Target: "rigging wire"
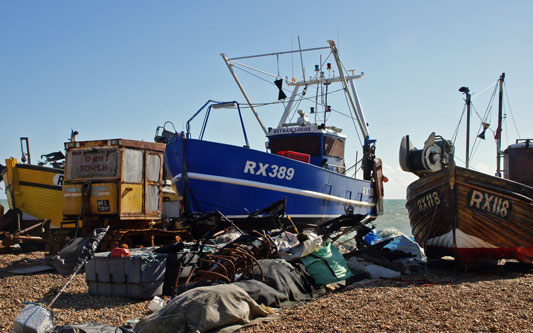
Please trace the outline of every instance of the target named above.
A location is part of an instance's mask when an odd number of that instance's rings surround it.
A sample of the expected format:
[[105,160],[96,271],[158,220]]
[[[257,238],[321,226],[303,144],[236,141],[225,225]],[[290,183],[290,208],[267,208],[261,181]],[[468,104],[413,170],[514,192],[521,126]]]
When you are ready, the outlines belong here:
[[279,54],[276,55],[277,63],[277,76],[280,77],[279,70]]
[[361,171],[362,162],[365,157],[363,156],[362,158],[355,162],[355,164],[354,164],[345,170],[345,174],[346,174],[352,169],[357,168],[354,171],[354,176],[360,169]]
[[[503,118],[502,121],[502,122],[505,127],[505,132],[504,130],[505,134],[504,132],[505,135],[507,146],[509,146],[509,138],[508,133],[507,122],[503,122]],[[506,115],[505,118],[506,120]]]
[[477,109],[473,103],[471,103],[471,110],[473,110],[475,114],[476,116],[477,114],[477,116],[480,121],[484,121],[484,117],[485,117],[486,117],[486,113],[485,116],[483,117],[480,115]]
[[[275,86],[275,83],[268,80],[242,67],[236,64],[232,65],[237,69],[238,69],[246,73],[271,85]],[[276,104],[280,104],[285,105],[284,101],[277,101],[275,102],[265,103],[264,102],[262,106]],[[288,91],[287,89],[282,88],[283,90]],[[247,105],[247,103],[243,103],[243,105]],[[257,104],[251,104],[254,106]],[[292,94],[292,91],[289,92]]]
[[[358,127],[354,118],[355,112],[357,112],[357,110],[353,110],[353,112],[350,112],[350,116],[352,120],[353,125],[357,134],[360,144],[363,145],[360,135]],[[348,109],[351,110],[348,99],[347,98],[347,92],[345,91],[345,99],[347,103]],[[343,69],[345,73],[348,73],[349,72],[347,68],[344,65],[344,63],[341,63]],[[346,91],[348,88],[349,87],[346,87]],[[342,89],[345,90],[344,88]],[[362,132],[361,135],[363,134]]]
[[518,136],[518,138],[521,138],[514,116],[514,115],[511,108],[508,96],[507,87],[506,89],[506,84],[504,81],[505,91],[505,95],[509,110],[510,114],[511,114],[511,118],[513,121],[514,126]]
[[[472,148],[468,157],[470,161],[472,159],[479,146],[481,142],[480,138],[476,135],[474,138],[474,142],[472,144]],[[484,121],[482,119],[477,112],[477,111],[472,103],[471,105],[471,109],[474,109],[476,114],[477,114],[479,119],[482,121]],[[481,128],[482,128],[482,125],[481,122],[476,133],[479,133]]]
[[[352,113],[350,111],[350,115],[349,116],[341,113],[343,115],[349,117],[352,121],[352,123],[355,129],[356,129],[355,133],[356,132],[358,140],[361,146],[363,145],[363,143],[361,139],[361,136],[358,130],[357,129],[357,125],[354,118]],[[345,100],[345,101],[349,108],[349,103],[348,98],[346,94],[346,93],[344,94]]]
[[[496,82],[490,85],[472,98],[477,97],[494,85],[494,89],[486,109],[484,117],[481,117],[473,105],[472,103],[471,105],[479,119],[483,122],[487,122],[487,120],[491,118],[491,115],[498,89],[498,79]],[[505,93],[505,97],[514,127],[519,138],[520,138],[520,134],[511,108],[507,91],[506,83],[503,81]],[[504,129],[505,139],[508,146],[509,144],[508,125],[506,120],[507,118],[507,113],[503,109],[505,105],[502,105],[502,115],[501,124]],[[465,104],[459,122],[452,137],[452,141],[454,145],[457,139],[459,128],[466,110],[466,102]],[[471,154],[469,155],[470,161],[477,151],[481,143],[481,142],[476,135]],[[491,128],[487,128],[493,135],[495,138],[496,131]],[[453,156],[458,160],[464,163],[457,155]],[[471,165],[470,167],[475,170]],[[482,123],[480,127],[482,127]]]
[[476,98],[482,94],[487,90],[491,88],[491,87],[496,85],[497,87],[498,80],[497,80],[493,83],[492,83],[488,86],[482,90],[478,93],[477,93],[471,97],[471,99],[475,99]]
[[[296,105],[297,104],[294,108],[296,110],[298,110],[300,105],[304,99],[302,98],[301,98],[297,101]],[[296,112],[292,112],[290,116],[289,122],[292,122],[293,119],[296,114]]]
[[[493,91],[483,117],[482,118],[475,107],[471,102],[471,107],[481,122],[481,123],[478,129],[478,134],[483,127],[483,122],[487,122],[491,117],[492,112],[494,104],[498,90],[498,80],[491,84],[480,92],[475,95],[472,99],[479,96],[487,90],[492,87],[494,87]],[[476,136],[473,144],[473,148],[469,156],[469,158],[471,161],[480,146],[482,140],[478,140],[478,136]],[[505,112],[502,116],[502,126],[505,126],[505,132],[507,142],[508,144],[507,126],[507,122],[504,120],[507,118],[507,114]],[[461,122],[466,109],[466,104],[465,106],[458,125],[455,131],[453,140],[454,144],[457,138],[458,129]],[[512,113],[511,114],[514,125],[518,135],[519,135],[515,120]],[[491,128],[487,128],[495,137],[496,131]],[[508,106],[510,107],[509,99],[506,92],[506,98]]]
[[243,68],[236,64],[233,64],[233,65],[235,68],[240,70],[261,80],[266,82],[270,84],[275,86],[276,85],[272,82],[248,70]]
[[[233,65],[236,68],[248,74],[272,85],[276,85],[274,83],[252,72],[252,70],[261,73],[270,75],[275,77],[275,75],[270,74],[251,67],[246,66],[246,65],[234,62]],[[291,110],[291,120],[295,114],[295,110],[297,110],[297,107],[293,107],[293,110]],[[276,54],[277,58],[278,76],[280,78],[279,71],[279,55]],[[303,98],[303,94],[298,94],[300,101],[297,105],[298,107],[300,104]],[[321,66],[328,60],[332,53],[330,52],[328,56],[324,62],[322,62]],[[280,103],[284,105],[286,104],[282,101],[271,103],[268,104],[276,104]],[[315,73],[315,75],[310,79],[316,79],[319,73]],[[287,89],[283,89],[285,91],[289,91],[292,95],[292,91]],[[269,105],[265,103],[264,105]],[[323,106],[322,104],[321,102],[321,106]]]
[[455,145],[458,134],[459,128],[461,123],[467,107],[465,102],[463,109],[463,110],[460,118],[456,128],[453,135],[452,136],[452,141],[454,145]]
[[[490,98],[486,109],[484,118],[479,120],[483,121],[481,122],[486,122],[486,120],[491,118],[491,113],[495,98],[498,88],[497,84],[494,84],[494,89]],[[483,90],[485,91],[489,88],[487,88]]]
[[453,158],[458,160],[464,164],[466,164],[464,160],[458,156],[456,155],[453,156]]
[[[494,89],[486,109],[483,117],[480,116],[478,112],[473,103],[471,103],[471,108],[473,108],[480,121],[477,132],[475,133],[480,133],[483,127],[483,123],[487,121],[490,117],[498,86],[494,84]],[[478,135],[476,135],[473,142],[472,149],[469,156],[469,160],[472,160],[476,153],[481,143],[481,141]],[[485,91],[489,88],[487,88],[482,91]],[[494,132],[491,128],[490,131]],[[479,94],[476,95],[479,96]]]
[[477,135],[472,146],[472,148],[469,156],[469,160],[471,161],[476,152],[479,147],[481,143],[481,140],[478,140],[478,139]]
[[[497,81],[482,91],[483,92],[485,91],[492,86],[494,86],[494,88],[491,96],[488,103],[484,118],[480,120],[483,122],[487,122],[487,120],[492,118],[491,115],[494,103],[498,90],[498,84],[497,84],[499,80],[497,80]],[[489,128],[489,129],[493,134],[494,137],[496,133],[496,131],[495,130]],[[476,150],[477,150],[477,146],[476,149],[472,151],[471,158],[473,157]],[[504,121],[505,117],[502,117],[502,123],[504,123]],[[475,96],[482,94],[480,93]],[[481,123],[480,127],[480,129],[482,125]],[[477,141],[477,137],[476,135],[476,139]],[[504,126],[506,126],[505,123]],[[478,131],[479,133],[479,128]]]
[[[484,91],[493,85],[494,85],[494,89],[488,105],[486,113],[484,119],[481,121],[485,121],[491,118],[490,116],[495,99],[498,90],[498,86],[497,84],[499,80],[495,82],[495,83],[483,90]],[[507,113],[502,110],[502,125],[505,126],[505,140],[509,146],[509,139],[507,123],[506,121],[507,117]],[[513,119],[513,124],[519,138],[520,136],[513,113],[510,110],[512,121]],[[510,109],[510,105],[507,90],[505,86],[505,97],[507,102],[508,109]],[[496,131],[495,130],[489,128],[495,137]],[[477,96],[482,93],[480,93],[475,96]],[[503,107],[506,105],[502,105],[502,109]],[[474,153],[473,151],[472,155],[473,157]],[[504,84],[505,85],[505,81]]]
[[[351,110],[348,99],[346,89],[344,86],[334,91],[328,91],[328,85],[326,85],[326,93],[319,93],[318,91],[320,84],[317,84],[317,92],[314,97],[315,111],[315,123],[319,108],[324,110],[324,118],[326,122],[331,116],[326,114],[327,104],[327,96],[342,91],[344,92],[344,96],[349,110]],[[233,66],[243,72],[270,84],[274,86],[274,83],[253,72],[259,72],[265,74],[270,74],[248,66],[234,62]],[[295,96],[295,102],[297,99],[297,103],[294,103],[289,118],[292,123],[297,111],[300,107],[303,100],[312,101],[312,98],[305,97],[304,93],[300,93]],[[351,119],[360,144],[363,145],[361,137],[354,116],[354,112],[358,112],[356,110],[350,111],[348,115],[338,110],[332,108],[331,111]],[[325,65],[332,56],[332,51],[324,58],[326,59],[320,61],[320,70],[310,77],[311,80],[318,80]],[[285,101],[274,101],[276,102],[260,103],[253,103],[253,107],[260,107],[277,104],[281,104],[285,105]],[[279,54],[276,54],[277,76],[280,77],[280,73]],[[245,102],[241,108],[250,108]],[[325,102],[318,102],[318,98],[324,99],[325,96]],[[345,72],[348,72],[343,63],[341,65]],[[293,78],[294,76],[294,63],[292,66]],[[285,91],[289,91],[292,93],[289,89],[282,89]]]

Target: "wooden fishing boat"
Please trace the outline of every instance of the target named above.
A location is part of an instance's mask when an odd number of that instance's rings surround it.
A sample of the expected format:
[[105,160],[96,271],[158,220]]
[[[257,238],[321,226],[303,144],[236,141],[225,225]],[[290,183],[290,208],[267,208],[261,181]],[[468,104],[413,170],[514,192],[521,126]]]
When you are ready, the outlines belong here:
[[[415,173],[420,178],[408,186],[406,206],[408,210],[413,235],[418,243],[424,248],[428,258],[438,258],[451,255],[464,264],[474,263],[484,259],[512,258],[525,263],[531,263],[533,259],[533,182],[533,176],[530,171],[533,166],[533,148],[530,144],[530,140],[517,140],[516,144],[508,147],[504,154],[499,151],[502,118],[501,105],[504,74],[499,79],[500,93],[499,119],[496,134],[498,149],[496,177],[463,167],[456,166],[453,158],[454,148],[451,142],[432,133],[426,142],[423,149],[415,149],[409,141],[409,136],[404,136],[400,149],[400,163],[403,170]],[[468,88],[462,88],[466,95],[467,115],[470,109],[470,96]],[[500,157],[505,157],[505,169],[501,178]],[[468,148],[466,164],[468,167]]]

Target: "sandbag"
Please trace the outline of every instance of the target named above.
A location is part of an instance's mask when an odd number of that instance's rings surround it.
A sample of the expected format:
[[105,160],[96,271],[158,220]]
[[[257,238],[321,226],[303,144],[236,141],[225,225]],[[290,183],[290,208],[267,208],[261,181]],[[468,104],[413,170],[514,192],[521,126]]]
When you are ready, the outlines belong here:
[[289,301],[289,297],[287,294],[280,292],[260,281],[256,280],[242,280],[244,281],[235,282],[233,283],[247,292],[254,301],[259,304],[262,304],[269,307],[279,307],[285,302]]
[[289,301],[299,301],[310,300],[312,297],[312,291],[311,276],[308,275],[306,271],[298,268],[294,266],[282,259],[263,259],[258,261],[261,267],[261,271],[258,267],[254,267],[253,275],[253,279],[261,281],[275,290],[287,296]]
[[330,243],[328,243],[311,254],[300,259],[309,273],[312,277],[316,285],[325,285],[341,281],[353,276],[347,265],[346,261],[340,252]]
[[381,266],[373,264],[370,264],[366,266],[366,268],[374,280],[375,279],[384,278],[399,278],[401,277],[401,273],[397,271]]
[[194,332],[198,331],[203,332],[218,329],[230,325],[243,325],[258,317],[269,316],[268,312],[262,308],[241,288],[233,284],[194,288],[183,293],[170,300],[164,308],[140,320],[134,327],[134,332],[145,333],[163,333]]

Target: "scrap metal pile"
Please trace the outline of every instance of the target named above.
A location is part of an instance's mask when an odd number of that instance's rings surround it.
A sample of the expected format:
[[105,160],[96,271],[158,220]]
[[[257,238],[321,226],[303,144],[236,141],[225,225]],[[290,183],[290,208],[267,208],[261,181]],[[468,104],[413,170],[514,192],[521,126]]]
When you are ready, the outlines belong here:
[[[366,278],[379,278],[381,274],[401,274],[406,266],[391,262],[398,258],[410,258],[414,255],[384,248],[394,243],[393,248],[405,250],[416,243],[404,242],[407,237],[394,238],[372,245],[366,237],[372,233],[371,219],[365,219],[353,214],[344,215],[309,230],[300,231],[285,213],[285,201],[280,201],[239,221],[232,221],[219,212],[183,217],[179,223],[189,231],[195,240],[191,242],[181,241],[158,247],[128,249],[124,247],[118,247],[109,252],[94,252],[109,230],[100,228],[98,237],[74,240],[47,263],[64,276],[71,275],[64,288],[84,263],[89,295],[150,299],[160,295],[175,296],[167,304],[160,298],[160,308],[152,314],[143,318],[135,325],[135,330],[141,332],[160,331],[165,324],[163,331],[172,332],[184,325],[196,325],[190,331],[223,326],[233,323],[245,323],[254,317],[265,317],[270,313],[260,306],[276,307],[312,299],[315,290],[342,284],[347,285]],[[38,309],[48,321],[51,317],[50,305],[60,296],[61,290],[47,308],[29,305],[17,318],[15,324],[24,329],[33,321],[31,317]],[[191,321],[189,316],[202,316],[202,321]],[[248,313],[242,313],[246,308],[253,309]],[[35,320],[37,326],[43,321]]]
[[[156,252],[165,252],[189,254],[189,261],[182,260],[174,267],[177,278],[170,283],[167,278],[166,284],[172,283],[171,287],[166,285],[167,294],[174,294],[176,290],[184,290],[196,285],[203,284],[216,281],[226,283],[234,282],[244,278],[252,278],[254,274],[254,268],[259,270],[263,280],[262,267],[258,260],[265,259],[279,258],[278,246],[273,238],[285,232],[297,232],[297,228],[285,214],[285,200],[275,203],[250,215],[245,219],[236,223],[225,217],[221,212],[216,212],[185,219],[184,224],[189,226],[192,233],[198,241],[191,243],[179,242],[172,247],[160,248]],[[167,274],[173,274],[168,270],[173,268],[167,263]],[[259,226],[264,228],[255,229]]]
[[[195,241],[186,241],[182,240],[166,245],[140,249],[131,249],[131,255],[125,244],[121,251],[113,251],[97,254],[98,258],[104,255],[112,260],[116,256],[129,260],[137,256],[159,258],[164,258],[164,282],[161,274],[162,290],[148,292],[144,297],[151,297],[156,294],[175,295],[197,286],[221,283],[230,283],[242,280],[256,278],[262,281],[264,277],[261,260],[282,258],[288,261],[293,261],[318,249],[323,240],[331,243],[348,236],[348,243],[351,243],[350,249],[364,248],[369,245],[362,239],[374,228],[367,225],[370,219],[361,221],[358,216],[350,214],[344,215],[314,228],[300,232],[289,216],[285,216],[285,199],[271,204],[270,206],[251,214],[247,218],[236,221],[232,221],[219,212],[215,212],[194,216],[182,217],[179,222]],[[62,263],[68,267],[68,260],[76,260],[75,250],[70,249],[69,258],[62,258],[61,252],[53,257],[52,262],[58,271]],[[102,292],[102,287],[97,291],[90,289],[90,293],[117,296],[121,294],[111,290]],[[107,234],[99,247],[100,251],[109,249],[101,246],[105,241]],[[296,249],[301,250],[296,254],[290,252]],[[117,278],[112,276],[108,280],[112,282]],[[79,252],[84,251],[80,244]],[[310,243],[310,237],[316,240]],[[123,275],[132,274],[124,271]],[[305,244],[312,244],[310,248]]]

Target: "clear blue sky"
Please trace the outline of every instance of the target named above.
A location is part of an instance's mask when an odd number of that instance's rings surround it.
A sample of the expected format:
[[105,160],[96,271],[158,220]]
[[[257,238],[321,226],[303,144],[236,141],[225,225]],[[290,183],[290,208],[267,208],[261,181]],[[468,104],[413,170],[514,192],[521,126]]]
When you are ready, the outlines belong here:
[[[386,198],[405,198],[405,186],[415,177],[398,169],[398,148],[402,136],[409,133],[416,145],[421,146],[432,130],[448,138],[452,136],[463,108],[462,95],[456,90],[461,86],[468,86],[474,94],[496,81],[501,72],[506,72],[510,103],[521,137],[532,137],[531,87],[533,50],[533,1],[235,1],[117,1],[0,1],[0,162],[9,156],[20,157],[19,136],[28,136],[34,162],[42,154],[62,149],[72,129],[80,131],[79,140],[122,138],[152,141],[156,127],[171,119],[180,131],[187,119],[208,99],[244,101],[219,55],[222,51],[231,56],[237,56],[287,50],[296,45],[299,35],[304,47],[326,46],[326,39],[336,40],[345,64],[366,74],[357,84],[372,136],[378,140],[377,153],[384,160],[386,174],[390,180],[386,188]],[[479,150],[471,164],[479,170],[494,173],[494,142],[489,138]],[[259,150],[264,148],[262,133],[252,118],[246,117],[252,142]],[[485,110],[486,98],[482,96],[473,101],[481,115]],[[513,142],[517,134],[509,121],[509,142],[504,135],[504,145]],[[473,133],[477,130],[478,119],[473,117]],[[458,145],[457,154],[463,158],[464,148]]]

